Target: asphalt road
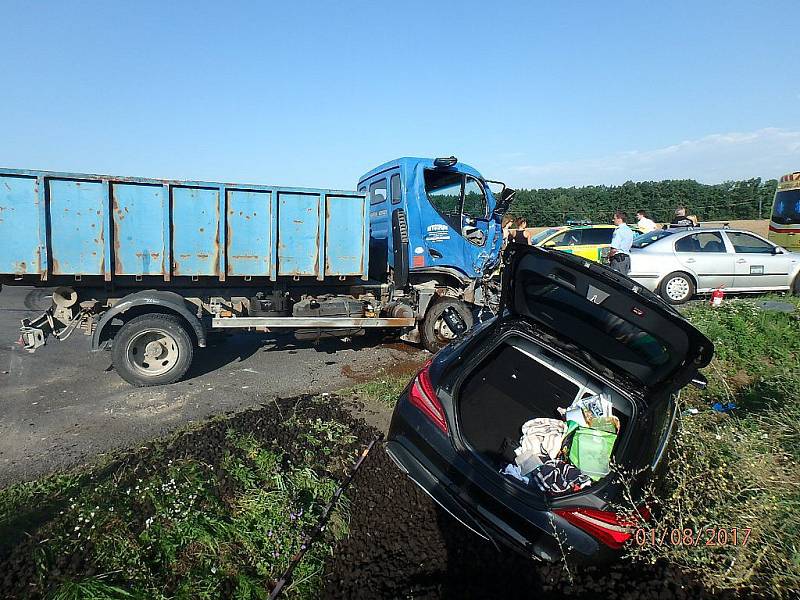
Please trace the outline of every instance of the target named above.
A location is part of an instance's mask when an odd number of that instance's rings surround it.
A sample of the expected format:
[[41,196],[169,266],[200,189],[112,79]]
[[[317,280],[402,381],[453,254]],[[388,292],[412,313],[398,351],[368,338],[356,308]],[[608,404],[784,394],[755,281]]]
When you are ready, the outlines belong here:
[[89,353],[88,339],[78,331],[64,343],[51,338],[46,346],[30,354],[17,345],[19,320],[37,314],[50,305],[48,290],[5,286],[0,293],[0,487],[78,465],[90,463],[111,450],[127,448],[165,434],[181,426],[216,414],[244,409],[280,397],[335,390],[424,359],[424,351],[398,342],[378,345],[358,337],[350,344],[332,340],[316,344],[295,341],[292,335],[241,333],[213,341],[208,349],[197,349],[193,365],[184,381],[168,386],[133,388],[113,371],[110,352]]

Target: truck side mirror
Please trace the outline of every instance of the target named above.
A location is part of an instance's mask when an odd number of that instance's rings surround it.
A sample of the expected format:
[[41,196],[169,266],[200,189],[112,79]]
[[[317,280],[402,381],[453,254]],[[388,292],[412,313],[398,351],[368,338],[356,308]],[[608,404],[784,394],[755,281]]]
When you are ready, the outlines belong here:
[[502,217],[507,211],[517,191],[504,186],[506,185],[498,182],[487,181],[487,183],[500,183],[503,187],[501,191],[495,195],[496,201],[496,205],[493,212],[497,217]]

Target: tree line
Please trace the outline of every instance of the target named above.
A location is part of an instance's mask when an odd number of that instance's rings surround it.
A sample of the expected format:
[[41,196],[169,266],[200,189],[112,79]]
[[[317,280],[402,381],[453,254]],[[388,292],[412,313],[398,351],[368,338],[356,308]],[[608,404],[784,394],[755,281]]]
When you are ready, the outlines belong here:
[[634,222],[636,210],[644,210],[655,222],[670,222],[677,206],[687,207],[687,214],[696,215],[700,221],[712,221],[769,218],[777,181],[773,179],[764,181],[759,178],[708,185],[692,180],[673,180],[634,182],[629,181],[619,186],[594,186],[542,189],[518,189],[509,212],[516,217],[525,217],[530,227],[559,225],[568,220],[590,220],[596,223],[611,222],[614,211],[621,210],[628,214],[630,222]]

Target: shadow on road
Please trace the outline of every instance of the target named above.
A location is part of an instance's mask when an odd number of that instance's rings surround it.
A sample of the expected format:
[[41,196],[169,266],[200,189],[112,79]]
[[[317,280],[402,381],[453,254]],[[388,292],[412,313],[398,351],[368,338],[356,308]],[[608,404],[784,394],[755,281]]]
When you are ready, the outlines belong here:
[[346,340],[335,338],[325,338],[317,341],[311,340],[297,340],[292,333],[264,333],[243,332],[228,334],[213,334],[209,337],[207,347],[195,349],[195,357],[185,379],[189,380],[197,378],[235,362],[241,362],[259,352],[284,351],[291,353],[304,349],[312,349],[317,352],[334,355],[343,350],[360,350],[395,341],[395,337],[383,333],[373,332]]

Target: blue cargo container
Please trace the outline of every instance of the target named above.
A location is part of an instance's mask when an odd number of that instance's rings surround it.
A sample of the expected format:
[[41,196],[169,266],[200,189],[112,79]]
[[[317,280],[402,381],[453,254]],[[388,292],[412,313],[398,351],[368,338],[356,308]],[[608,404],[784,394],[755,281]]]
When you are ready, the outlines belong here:
[[364,194],[352,191],[291,188],[202,182],[172,181],[91,175],[0,169],[0,239],[7,240],[0,255],[0,273],[18,276],[38,275],[44,280],[57,275],[113,281],[117,276],[158,277],[168,282],[177,277],[225,279],[229,277],[264,278],[274,281],[280,276],[325,280],[329,278],[367,278],[369,238],[368,207]]

